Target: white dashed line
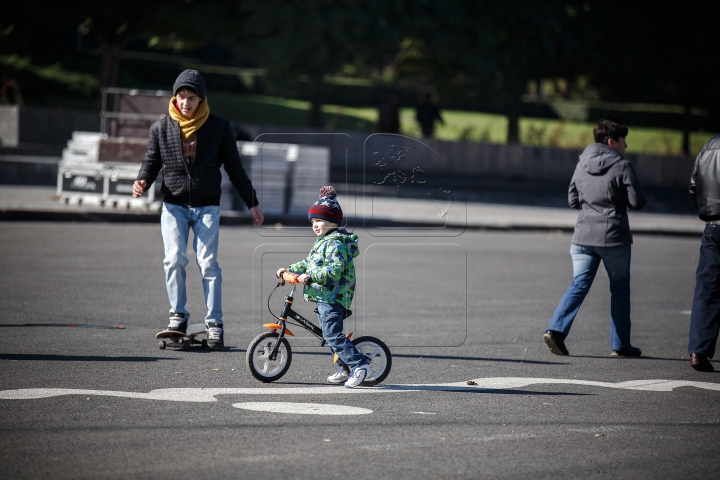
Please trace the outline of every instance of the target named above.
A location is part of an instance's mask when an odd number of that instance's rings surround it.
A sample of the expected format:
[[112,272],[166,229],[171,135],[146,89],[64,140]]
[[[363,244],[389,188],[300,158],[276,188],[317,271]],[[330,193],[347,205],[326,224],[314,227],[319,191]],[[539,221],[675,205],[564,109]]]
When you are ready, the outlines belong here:
[[233,404],[233,407],[241,409],[275,413],[314,415],[340,415],[344,416],[351,415],[360,415],[374,413],[369,409],[341,405],[306,403],[274,402],[245,402]]

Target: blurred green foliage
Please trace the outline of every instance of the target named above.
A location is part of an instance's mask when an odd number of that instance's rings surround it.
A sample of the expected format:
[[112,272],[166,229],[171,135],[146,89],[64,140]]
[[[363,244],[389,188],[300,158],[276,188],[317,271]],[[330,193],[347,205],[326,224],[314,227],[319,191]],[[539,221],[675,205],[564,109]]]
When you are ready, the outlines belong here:
[[[239,95],[226,92],[209,92],[208,96],[212,111],[240,123],[304,127],[310,107],[310,102],[260,95]],[[435,136],[441,140],[503,144],[507,142],[507,117],[503,115],[455,110],[444,110],[443,114],[444,124],[438,125]],[[521,139],[520,143],[524,145],[582,150],[593,141],[592,135],[593,123],[521,117],[520,122]],[[631,127],[627,140],[629,153],[648,153],[662,155],[682,155],[682,134],[681,130],[646,127]],[[322,113],[325,131],[358,131],[375,132],[379,112],[375,108],[362,108],[333,105],[323,105]],[[401,134],[421,139],[421,133],[415,119],[414,108],[401,108]],[[692,132],[691,137],[691,154],[695,155],[714,134],[710,132]]]
[[19,71],[27,70],[41,78],[62,84],[73,90],[86,94],[90,94],[96,92],[99,85],[99,81],[96,75],[89,74],[70,71],[63,69],[60,62],[45,66],[34,65],[30,57],[21,57],[17,55],[4,55],[0,54],[0,64]]

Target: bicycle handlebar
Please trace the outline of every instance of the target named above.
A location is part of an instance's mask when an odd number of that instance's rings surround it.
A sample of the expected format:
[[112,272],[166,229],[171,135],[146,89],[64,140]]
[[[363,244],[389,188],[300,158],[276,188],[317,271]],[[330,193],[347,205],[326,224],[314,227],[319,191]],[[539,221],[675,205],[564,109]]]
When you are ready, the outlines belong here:
[[282,280],[292,284],[296,284],[298,283],[297,278],[298,280],[299,275],[291,272],[285,271],[284,271],[281,276]]
[[[281,276],[280,283],[283,284],[286,282],[293,284],[297,284],[300,283],[298,280],[299,275],[295,273],[287,271],[284,271]],[[304,284],[308,286],[311,282],[311,278],[306,278]]]

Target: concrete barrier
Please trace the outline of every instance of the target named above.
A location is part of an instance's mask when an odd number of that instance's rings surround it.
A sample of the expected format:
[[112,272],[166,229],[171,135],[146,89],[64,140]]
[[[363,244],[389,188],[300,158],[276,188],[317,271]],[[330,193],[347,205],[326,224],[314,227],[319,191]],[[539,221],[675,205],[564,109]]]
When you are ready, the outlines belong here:
[[[451,177],[469,177],[528,182],[543,182],[567,184],[570,180],[582,151],[518,145],[506,145],[443,141],[432,139],[412,140],[406,143],[420,142],[435,151],[443,160],[441,169],[429,173]],[[634,165],[644,186],[656,188],[683,188],[687,185],[695,158],[630,153],[625,155]],[[379,173],[380,169],[370,161],[371,152],[365,152],[366,141],[371,134],[353,132],[340,135],[346,138],[345,145],[331,147],[331,171],[347,171],[359,173]],[[274,126],[242,125],[253,137],[270,138],[275,134],[280,137],[290,134],[293,143],[319,144],[328,142],[328,134],[309,131],[309,129]],[[348,155],[346,145],[351,145],[354,150]]]
[[[428,173],[469,184],[471,179],[563,184],[568,184],[576,165],[580,151],[517,145],[505,145],[408,139],[403,141],[408,145],[414,144],[420,149],[420,142],[435,151],[444,160]],[[370,161],[370,152],[365,152],[366,141],[370,134],[355,132],[327,135],[332,132],[291,127],[244,124],[243,128],[254,138],[262,135],[263,141],[324,146],[330,149],[331,178],[341,178],[349,183],[362,184],[368,179],[383,174],[382,170]],[[0,106],[0,139],[6,147],[26,143],[46,143],[65,144],[74,131],[99,131],[99,116],[93,113],[61,111],[36,107]],[[644,187],[664,189],[678,189],[687,186],[694,158],[638,154],[627,154],[627,158],[634,164]],[[11,178],[19,179],[31,174],[19,171],[27,168],[24,164],[14,163],[12,175],[8,169],[6,184]],[[7,160],[0,153],[0,161]]]
[[100,117],[98,113],[79,111],[71,111],[41,107],[9,105],[1,105],[0,110],[0,142],[7,147],[16,147],[23,144],[49,144],[64,145],[72,136],[73,132],[78,131],[100,132]]

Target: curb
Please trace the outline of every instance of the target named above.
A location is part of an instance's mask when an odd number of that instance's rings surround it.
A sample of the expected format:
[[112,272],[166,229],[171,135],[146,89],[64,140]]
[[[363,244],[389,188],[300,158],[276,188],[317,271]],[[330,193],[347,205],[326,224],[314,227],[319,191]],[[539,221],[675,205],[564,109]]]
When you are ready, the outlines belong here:
[[[83,211],[33,210],[18,208],[0,209],[0,222],[55,222],[100,223],[136,223],[143,224],[160,222],[160,212],[106,211]],[[574,228],[567,225],[555,225],[527,223],[486,222],[466,225],[448,225],[447,230],[496,231],[517,232],[546,231],[572,233]],[[386,219],[373,219],[371,226],[363,218],[351,217],[347,219],[350,227],[371,228],[438,228],[438,226],[416,221],[398,221]],[[700,238],[703,231],[694,231],[664,228],[660,226],[650,228],[638,226],[631,229],[633,234],[642,235]],[[265,225],[293,226],[291,227],[306,226],[308,222],[306,216],[265,216]],[[219,224],[226,226],[243,226],[252,227],[251,218],[247,215],[238,215],[231,212],[222,212]]]

